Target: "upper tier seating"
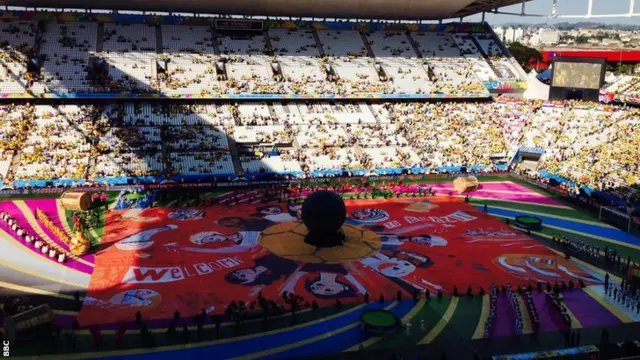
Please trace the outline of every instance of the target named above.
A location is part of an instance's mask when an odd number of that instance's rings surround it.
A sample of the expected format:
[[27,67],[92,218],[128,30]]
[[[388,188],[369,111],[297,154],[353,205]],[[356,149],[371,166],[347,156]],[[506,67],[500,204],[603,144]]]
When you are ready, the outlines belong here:
[[122,91],[149,92],[158,89],[156,69],[156,44],[156,29],[154,25],[136,24],[119,24],[108,23],[104,24],[103,52],[98,55],[105,59],[109,67],[108,73],[109,77],[107,85],[107,91]]
[[41,70],[41,78],[32,87],[33,93],[76,93],[93,92],[92,82],[89,78],[89,59],[96,52],[97,36],[97,23],[83,22],[47,22],[40,49],[40,54],[44,59],[44,64]]
[[19,22],[0,22],[0,92],[5,93],[26,93],[30,80],[27,74],[27,64],[35,46],[36,28],[36,23],[31,21],[23,21]]
[[221,85],[215,68],[217,59],[215,52],[215,42],[208,26],[162,25],[163,54],[161,61],[167,59],[167,76],[164,91],[169,94],[201,94],[205,92],[221,92]]

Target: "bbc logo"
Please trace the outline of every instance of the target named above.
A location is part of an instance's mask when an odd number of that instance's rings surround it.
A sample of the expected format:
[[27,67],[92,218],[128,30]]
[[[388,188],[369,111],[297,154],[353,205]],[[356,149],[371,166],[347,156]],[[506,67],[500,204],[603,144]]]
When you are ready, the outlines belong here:
[[2,357],[6,358],[10,357],[10,342],[6,340],[4,340],[2,344]]

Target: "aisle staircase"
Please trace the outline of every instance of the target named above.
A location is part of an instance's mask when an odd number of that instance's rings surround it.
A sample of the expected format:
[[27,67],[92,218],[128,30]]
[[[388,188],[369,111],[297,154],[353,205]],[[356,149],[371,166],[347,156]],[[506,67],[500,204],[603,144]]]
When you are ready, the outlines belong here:
[[272,45],[272,44],[268,30],[265,30],[263,36],[264,34],[265,42],[265,47],[267,51],[270,55],[273,55],[274,53],[274,49]]
[[96,52],[99,53],[103,51],[104,46],[104,23],[100,22],[99,21],[97,28],[97,35],[96,48]]
[[233,163],[235,173],[237,174],[242,172],[242,166],[240,161],[238,148],[233,135],[231,134],[227,134],[228,143]]
[[485,27],[488,33],[493,37],[494,41],[498,46],[504,55],[506,57],[507,57],[509,62],[517,72],[517,76],[522,80],[527,79],[527,74],[520,64],[518,63],[510,52],[507,46],[499,38],[492,27],[485,22]]
[[315,42],[317,46],[318,52],[320,53],[321,57],[323,57],[325,56],[325,52],[323,46],[323,45],[316,30],[314,29],[313,28],[312,32]]
[[156,33],[156,52],[157,54],[161,54],[163,51],[163,47],[162,30],[160,25],[159,25],[155,27]]
[[405,34],[408,40],[416,54],[418,58],[423,58],[423,56],[419,48],[417,43],[415,41],[411,36],[409,31],[408,30]]
[[360,35],[367,51],[368,56],[371,57],[375,57],[375,55],[369,43],[369,41],[365,33],[361,32],[360,31]]
[[506,77],[502,73],[495,65],[488,55],[484,50],[474,35],[469,35],[468,37],[474,44],[482,56],[494,73],[498,78],[501,78]]

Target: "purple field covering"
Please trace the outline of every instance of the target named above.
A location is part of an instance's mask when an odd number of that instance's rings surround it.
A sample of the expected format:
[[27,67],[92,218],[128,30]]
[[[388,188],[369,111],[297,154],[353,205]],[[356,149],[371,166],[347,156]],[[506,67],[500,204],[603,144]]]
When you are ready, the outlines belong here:
[[[20,210],[15,206],[13,202],[6,201],[1,203],[0,204],[0,211],[7,211],[12,217],[16,219],[22,228],[26,230],[30,234],[36,234],[36,232],[28,222]],[[79,271],[89,274],[93,273],[94,268],[92,267],[72,259],[68,259],[64,264],[64,265]],[[42,255],[40,251],[36,251],[34,247],[26,244],[26,243],[15,236],[13,236],[13,232],[5,223],[0,224],[5,231],[11,235],[18,241],[22,243],[27,247],[30,247],[35,252],[48,259],[46,255]],[[61,242],[56,236],[42,226],[44,232],[55,241],[60,244]],[[54,259],[49,261],[55,261]]]

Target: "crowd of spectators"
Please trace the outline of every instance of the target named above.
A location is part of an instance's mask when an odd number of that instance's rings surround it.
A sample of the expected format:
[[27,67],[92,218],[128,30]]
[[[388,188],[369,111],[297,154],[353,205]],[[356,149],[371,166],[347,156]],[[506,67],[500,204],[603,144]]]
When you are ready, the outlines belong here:
[[[495,40],[470,41],[468,34],[383,32],[362,33],[358,31],[272,29],[256,32],[214,32],[206,26],[130,24],[106,23],[101,26],[93,22],[49,22],[39,29],[37,22],[11,21],[0,25],[0,83],[4,92],[21,94],[106,92],[163,93],[172,96],[210,96],[224,94],[289,94],[316,95],[378,93],[489,96],[483,82],[513,77],[507,74],[496,75],[490,63],[507,59]],[[41,72],[27,71],[27,65],[33,56],[43,62]],[[487,33],[478,35],[482,40],[492,37]],[[491,58],[482,54],[491,52]]]
[[623,75],[615,82],[609,86],[606,90],[619,96],[621,95],[625,97],[629,100],[635,99],[636,102],[640,100],[640,77],[636,76]]
[[[578,194],[582,185],[619,195],[634,204],[638,196],[639,171],[636,159],[640,158],[637,110],[608,107],[589,109],[578,103],[567,103],[565,107],[537,102],[378,103],[295,103],[155,104],[138,102],[113,105],[4,105],[0,110],[6,121],[0,125],[0,181],[26,180],[73,179],[191,174],[236,174],[240,171],[288,173],[293,176],[326,175],[332,171],[360,171],[364,174],[384,174],[392,168],[424,173],[457,166],[477,167],[489,171],[496,169],[499,163],[506,164],[518,146],[543,145],[545,152],[529,175],[545,170],[574,182],[561,185]],[[278,147],[278,152],[269,154],[269,160],[258,151],[243,151],[244,157],[234,164],[231,143],[244,149]]]

